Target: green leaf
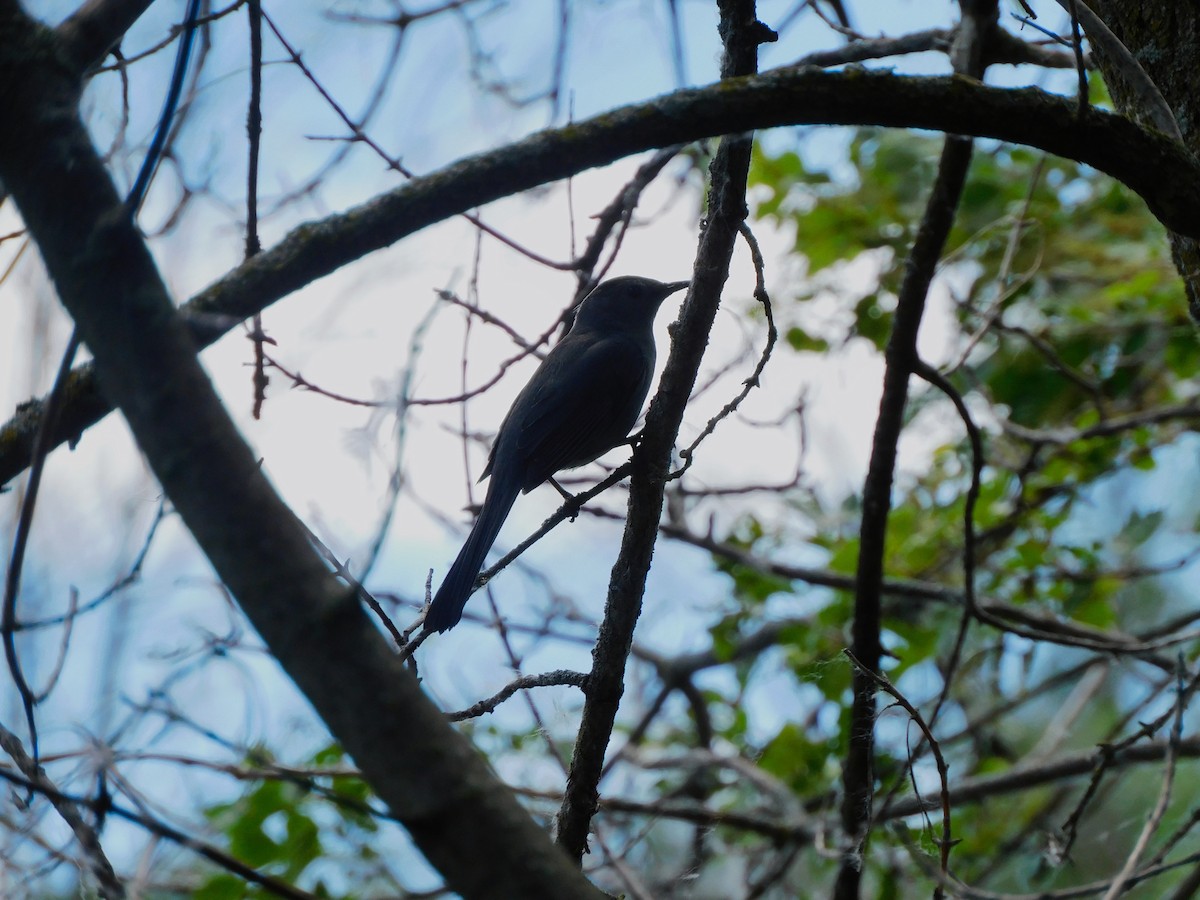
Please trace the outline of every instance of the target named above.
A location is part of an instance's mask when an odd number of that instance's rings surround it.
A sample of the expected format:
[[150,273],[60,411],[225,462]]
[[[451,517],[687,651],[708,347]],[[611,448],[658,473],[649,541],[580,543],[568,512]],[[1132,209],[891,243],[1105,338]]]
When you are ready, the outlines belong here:
[[825,339],[813,336],[798,326],[793,326],[788,329],[785,334],[786,341],[795,351],[822,352],[829,350],[829,342]]
[[1137,547],[1144,544],[1157,534],[1164,519],[1164,513],[1160,510],[1144,514],[1134,511],[1128,517],[1121,533],[1122,539],[1128,547]]
[[247,896],[247,885],[243,880],[232,875],[221,873],[210,877],[192,892],[191,896],[196,900],[239,900]]

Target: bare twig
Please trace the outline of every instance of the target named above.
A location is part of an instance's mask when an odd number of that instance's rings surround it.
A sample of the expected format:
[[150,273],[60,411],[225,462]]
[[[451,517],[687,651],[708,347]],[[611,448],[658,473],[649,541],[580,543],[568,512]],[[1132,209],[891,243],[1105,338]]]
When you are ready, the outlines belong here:
[[678,453],[684,464],[669,476],[670,481],[682,477],[692,465],[696,449],[716,428],[721,421],[734,413],[753,389],[761,386],[761,376],[771,356],[778,334],[774,320],[770,298],[765,287],[764,261],[752,232],[744,222],[739,230],[749,245],[756,273],[755,297],[762,306],[767,327],[766,340],[758,361],[751,375],[744,380],[742,390],[708,421],[694,440]]
[[[260,142],[262,131],[262,110],[261,106],[263,53],[262,40],[262,12],[260,0],[248,0],[247,6],[250,42],[250,93],[247,117],[248,161],[246,204],[247,209],[244,258],[249,261],[262,250],[258,231],[258,186]],[[254,369],[252,379],[253,396],[252,415],[255,420],[260,419],[269,381],[266,371],[265,344],[274,342],[264,331],[261,313],[255,313],[248,335],[254,346]]]
[[[885,675],[869,670],[864,670],[875,682],[878,687],[893,698],[909,715],[923,735],[923,739],[933,754],[939,777],[942,820],[942,837],[937,841],[940,851],[941,873],[946,876],[949,870],[949,855],[954,843],[951,830],[951,810],[949,797],[948,766],[942,754],[940,746],[920,713],[901,693]],[[851,651],[845,650],[845,654],[858,669],[862,667]],[[940,890],[934,897],[941,896]]]
[[19,627],[16,610],[20,589],[22,570],[46,456],[50,448],[49,435],[55,426],[73,360],[80,345],[79,331],[74,329],[64,353],[35,438],[30,476],[21,506],[5,580],[0,627],[7,666],[20,696],[29,733],[33,764],[36,770],[39,751],[39,745],[34,710],[37,700],[21,668],[16,647],[15,634]]
[[16,778],[10,773],[0,768],[0,776],[26,788],[31,796],[35,793],[46,796],[56,811],[72,830],[83,851],[100,893],[107,900],[117,900],[126,896],[125,888],[113,869],[100,843],[97,831],[85,821],[79,810],[79,804],[63,795],[45,774],[35,759],[26,753],[18,737],[7,729],[0,726],[0,746],[14,762],[24,777]]
[[526,675],[516,679],[492,696],[479,701],[471,706],[459,711],[446,714],[449,721],[461,721],[493,712],[499,705],[517,693],[535,687],[558,686],[568,686],[586,689],[587,676],[581,673],[565,670],[558,670],[538,675]]
[[1168,746],[1159,796],[1153,809],[1119,873],[1104,896],[1104,900],[1116,900],[1123,893],[1150,841],[1166,813],[1174,782],[1180,742],[1182,738],[1183,715],[1187,693],[1184,684],[1185,667],[1181,653],[1178,663],[1176,702],[1174,708],[1174,724],[1168,740]]

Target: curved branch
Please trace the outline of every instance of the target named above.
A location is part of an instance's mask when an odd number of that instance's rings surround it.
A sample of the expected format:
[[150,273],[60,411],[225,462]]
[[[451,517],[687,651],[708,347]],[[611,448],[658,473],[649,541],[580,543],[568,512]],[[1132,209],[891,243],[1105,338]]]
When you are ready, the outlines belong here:
[[57,27],[57,34],[60,46],[66,51],[66,56],[77,71],[82,72],[100,63],[108,52],[121,41],[125,33],[151,4],[154,0],[88,0]]
[[[441,221],[487,203],[651,149],[722,134],[798,124],[873,125],[927,129],[992,138],[1033,146],[1095,167],[1135,190],[1167,228],[1200,239],[1200,166],[1180,144],[1120,116],[1091,109],[1080,119],[1074,101],[1035,88],[1013,89],[990,87],[963,76],[913,77],[884,72],[830,72],[806,67],[778,69],[760,76],[741,77],[622,108],[564,128],[543,131],[510,145],[462,160],[346,211],[296,228],[277,245],[236,268],[184,305],[194,319],[194,337],[203,347],[278,300],[349,263]],[[75,439],[110,410],[98,392],[90,366],[76,368],[52,446]],[[0,429],[0,486],[27,468],[40,414],[40,401],[32,401]]]

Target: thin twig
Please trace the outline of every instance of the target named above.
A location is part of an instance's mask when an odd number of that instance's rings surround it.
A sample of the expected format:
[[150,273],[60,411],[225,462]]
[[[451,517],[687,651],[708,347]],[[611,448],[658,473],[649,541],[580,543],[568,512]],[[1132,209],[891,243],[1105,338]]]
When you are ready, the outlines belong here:
[[30,475],[20,510],[6,577],[0,625],[2,633],[6,663],[20,696],[29,733],[33,764],[36,769],[39,752],[39,745],[34,710],[37,701],[20,665],[15,640],[18,623],[16,613],[22,570],[46,457],[50,449],[48,435],[54,428],[63,399],[65,385],[70,374],[73,360],[81,341],[77,328],[72,333],[65,350],[35,438]]
[[[247,212],[244,259],[248,261],[261,252],[261,243],[258,232],[258,185],[260,142],[263,122],[261,101],[262,89],[262,12],[260,0],[248,0],[248,10],[250,46],[250,94],[247,118],[248,164],[246,202]],[[254,370],[252,378],[253,399],[252,418],[260,420],[269,380],[266,371],[265,343],[275,343],[264,332],[261,313],[255,312],[248,335],[254,346]]]
[[501,703],[515,695],[518,691],[522,691],[537,687],[558,686],[567,686],[586,689],[587,676],[582,673],[566,670],[557,670],[537,675],[524,675],[511,682],[494,695],[479,701],[467,708],[447,714],[449,721],[461,721],[493,712]]
[[100,893],[107,900],[119,900],[126,896],[125,888],[113,869],[100,843],[97,831],[84,820],[79,810],[80,802],[62,794],[39,766],[36,759],[27,754],[17,736],[0,725],[0,746],[16,764],[23,778],[0,767],[0,777],[27,789],[28,795],[40,794],[46,797],[59,815],[72,830],[83,851]]
[[[949,855],[954,843],[951,830],[951,809],[949,797],[948,766],[941,751],[940,746],[920,713],[883,674],[869,670],[864,670],[865,674],[873,680],[879,688],[892,697],[905,710],[921,732],[924,740],[933,755],[939,776],[942,819],[942,837],[937,841],[940,851],[941,872],[945,877],[949,872]],[[857,669],[862,665],[848,648],[844,652]],[[940,891],[934,896],[940,896]]]
[[1126,861],[1105,896],[1103,900],[1115,900],[1122,894],[1137,868],[1138,863],[1167,811],[1173,787],[1183,727],[1183,715],[1188,693],[1185,689],[1184,676],[1186,669],[1181,652],[1178,661],[1176,702],[1174,708],[1174,725],[1170,733],[1160,792],[1155,805]]
[[767,326],[766,340],[758,361],[751,375],[744,380],[742,390],[711,418],[693,441],[678,453],[684,464],[669,476],[669,480],[681,478],[693,464],[696,449],[716,428],[721,421],[736,411],[752,390],[761,386],[761,376],[771,356],[778,334],[774,320],[771,302],[765,286],[765,266],[761,252],[750,228],[743,222],[739,230],[750,248],[756,275],[755,297],[762,306]]

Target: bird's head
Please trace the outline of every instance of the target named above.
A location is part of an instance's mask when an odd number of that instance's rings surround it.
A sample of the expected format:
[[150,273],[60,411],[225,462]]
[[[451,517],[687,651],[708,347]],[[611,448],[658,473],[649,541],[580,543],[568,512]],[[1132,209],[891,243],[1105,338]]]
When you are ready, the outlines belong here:
[[689,286],[689,281],[665,283],[639,276],[619,276],[601,283],[584,298],[577,311],[573,330],[581,328],[598,328],[607,331],[617,330],[638,332],[649,331],[659,307],[666,297]]

